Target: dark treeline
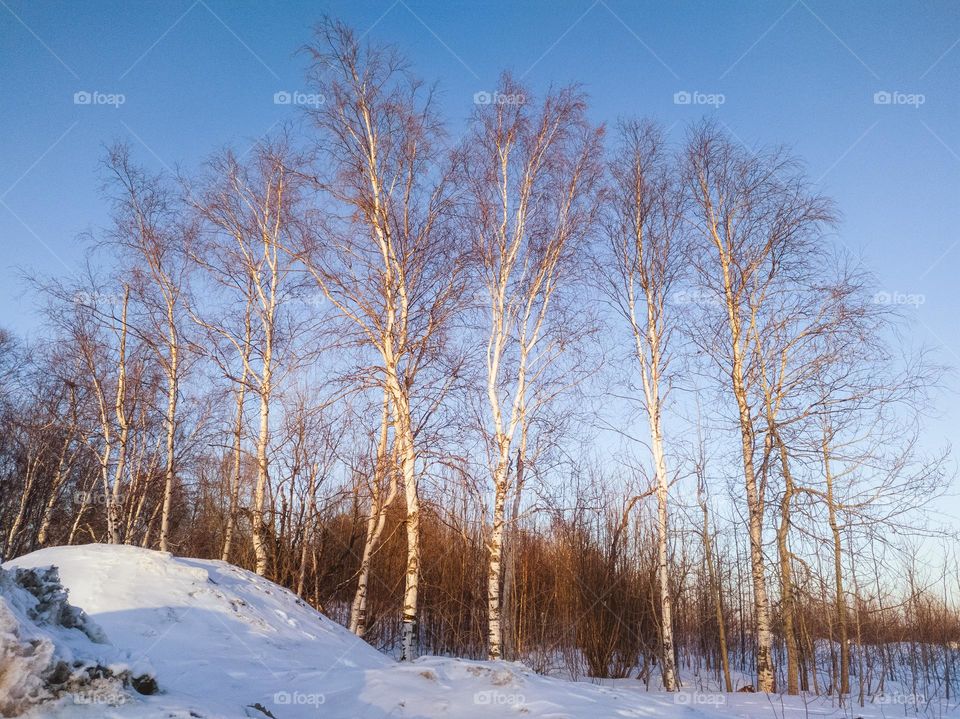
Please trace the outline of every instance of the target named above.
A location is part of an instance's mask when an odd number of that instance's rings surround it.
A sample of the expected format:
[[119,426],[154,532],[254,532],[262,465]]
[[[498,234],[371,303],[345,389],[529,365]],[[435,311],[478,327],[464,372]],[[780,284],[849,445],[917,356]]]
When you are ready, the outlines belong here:
[[121,144],[108,149],[102,172],[114,222],[91,238],[86,269],[73,277],[31,277],[45,323],[31,342],[0,333],[0,545],[6,559],[50,545],[113,541],[232,562],[277,581],[372,643],[410,660],[419,652],[524,660],[539,671],[600,677],[632,675],[672,691],[684,676],[732,691],[739,687],[869,697],[892,690],[953,696],[960,616],[952,592],[960,578],[950,556],[920,561],[936,537],[923,508],[946,489],[945,455],[925,452],[922,417],[942,370],[899,343],[899,319],[876,295],[872,277],[834,241],[838,210],[806,178],[797,159],[781,149],[748,149],[711,121],[694,125],[675,143],[653,122],[627,119],[608,131],[588,120],[587,98],[574,86],[538,98],[506,74],[453,138],[431,94],[395,49],[361,40],[339,22],[321,23],[309,47],[311,104],[299,124],[240,153],[225,149],[187,175],[151,174]]

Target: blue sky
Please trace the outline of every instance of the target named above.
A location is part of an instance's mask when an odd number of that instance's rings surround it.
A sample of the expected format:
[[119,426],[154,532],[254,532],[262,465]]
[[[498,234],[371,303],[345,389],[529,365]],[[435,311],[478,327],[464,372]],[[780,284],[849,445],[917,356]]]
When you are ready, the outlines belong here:
[[[437,81],[453,129],[471,112],[475,92],[492,90],[500,70],[509,69],[535,90],[576,80],[590,93],[595,120],[611,123],[626,115],[656,116],[679,138],[685,122],[713,114],[747,145],[785,143],[806,160],[810,175],[837,201],[844,218],[837,237],[876,273],[883,298],[904,304],[911,342],[938,348],[941,360],[960,367],[957,276],[960,263],[960,5],[955,2],[826,2],[819,0],[752,2],[620,2],[616,0],[556,0],[552,2],[232,2],[225,0],[169,0],[165,2],[65,2],[0,0],[0,325],[28,335],[37,322],[32,300],[19,279],[21,268],[57,273],[74,270],[83,254],[77,235],[107,224],[96,168],[105,143],[126,138],[140,159],[155,167],[193,166],[211,151],[230,143],[242,149],[283,120],[296,118],[296,107],[274,103],[275,92],[308,91],[302,79],[307,59],[297,51],[322,13],[332,14],[378,39],[396,42],[424,78]],[[956,394],[944,394],[931,427],[930,445],[956,440],[960,423]],[[75,93],[90,93],[90,104],[75,104]],[[950,501],[948,511],[960,518],[960,502]]]

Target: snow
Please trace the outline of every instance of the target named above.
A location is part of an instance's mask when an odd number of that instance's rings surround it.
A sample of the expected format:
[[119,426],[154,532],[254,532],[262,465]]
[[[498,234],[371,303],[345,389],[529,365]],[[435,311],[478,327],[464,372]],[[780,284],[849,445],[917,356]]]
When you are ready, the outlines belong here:
[[[146,697],[127,686],[111,693],[61,696],[36,707],[29,716],[80,719],[91,717],[145,719],[208,719],[250,717],[283,719],[486,718],[491,717],[623,719],[652,717],[679,719],[849,717],[851,710],[841,711],[824,699],[784,698],[694,690],[695,682],[680,696],[644,691],[641,681],[625,680],[599,685],[540,676],[520,664],[427,657],[404,665],[393,661],[305,604],[290,592],[247,571],[219,561],[177,558],[165,553],[126,546],[90,545],[45,549],[9,562],[3,567],[39,568],[57,566],[71,603],[82,608],[102,631],[98,642],[71,634],[57,639],[62,646],[87,657],[98,653],[119,667],[150,668],[161,691]],[[868,719],[905,714],[901,707],[876,705],[853,709],[855,716]],[[25,612],[14,615],[24,631],[32,631]],[[4,627],[0,613],[0,640],[7,641]]]
[[[187,717],[191,710],[205,717],[237,717],[252,703],[270,708],[278,691],[300,696],[318,693],[318,686],[338,688],[328,699],[335,704],[338,695],[359,693],[364,671],[387,667],[392,661],[304,603],[292,593],[256,575],[223,562],[176,558],[168,554],[129,546],[89,545],[44,549],[8,563],[20,567],[58,566],[72,603],[85,608],[114,645],[130,651],[134,658],[149,658],[164,697],[134,697],[148,713],[155,705],[157,716],[166,716],[160,709],[175,706]],[[316,716],[316,709],[306,704],[277,717]],[[118,708],[116,716],[139,716],[126,704]]]
[[108,644],[103,631],[78,608],[69,604],[55,569],[50,567],[40,570],[18,569],[0,569],[0,716],[16,716],[35,703],[67,695],[76,703],[95,697],[111,697],[116,703],[125,702],[128,690],[135,684],[144,690],[150,687],[152,672],[144,662],[131,661],[130,655]]

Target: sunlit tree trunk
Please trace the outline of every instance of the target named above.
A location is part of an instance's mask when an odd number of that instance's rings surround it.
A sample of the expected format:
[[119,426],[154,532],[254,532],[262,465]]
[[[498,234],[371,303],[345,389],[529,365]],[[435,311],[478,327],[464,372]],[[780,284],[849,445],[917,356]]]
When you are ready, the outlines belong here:
[[[543,403],[536,390],[548,381],[544,374],[555,358],[550,348],[558,333],[552,322],[562,296],[561,291],[578,259],[576,252],[591,226],[596,210],[593,199],[599,172],[599,132],[585,120],[583,98],[569,88],[549,95],[539,108],[530,103],[509,106],[497,103],[481,109],[475,118],[471,134],[458,154],[458,170],[471,193],[470,231],[476,262],[486,294],[487,333],[485,354],[487,417],[482,428],[487,445],[492,504],[486,543],[487,554],[486,585],[488,658],[494,661],[503,657],[503,582],[507,500],[511,491],[510,465],[519,432]],[[497,92],[506,96],[527,97],[527,91],[505,75]],[[573,341],[575,330],[568,325],[569,335],[558,342]]]
[[270,436],[271,356],[269,344],[265,349],[259,389],[260,406],[259,411],[259,429],[256,446],[257,476],[253,497],[253,506],[251,512],[251,519],[253,527],[253,543],[256,565],[256,573],[265,577],[268,570],[268,544],[270,536],[265,511],[267,488],[269,480],[269,467],[268,452]]
[[[107,506],[107,516],[108,532],[111,543],[118,544],[122,542],[120,512],[123,499],[121,491],[126,464],[130,430],[130,424],[126,413],[127,367],[126,345],[127,341],[127,314],[130,290],[126,285],[124,291],[119,334],[118,367],[117,389],[115,397],[114,411],[119,430],[117,457],[114,469],[112,486],[105,484],[105,502]],[[110,444],[106,443],[106,450],[108,458]]]
[[221,556],[222,561],[229,562],[230,558],[239,508],[239,499],[241,483],[243,450],[242,449],[244,408],[246,388],[246,371],[244,367],[242,375],[234,390],[236,403],[232,436],[232,467],[229,490],[228,511]]
[[165,419],[166,429],[166,462],[159,546],[161,551],[170,551],[170,530],[172,499],[176,468],[176,447],[177,405],[179,390],[179,346],[174,309],[175,298],[171,296],[167,298],[168,338],[168,355],[165,369],[167,376],[167,407]]
[[[388,460],[388,451],[389,429],[391,422],[389,396],[384,392],[380,433],[376,451],[370,509],[367,520],[365,541],[358,573],[358,582],[351,608],[349,629],[362,638],[367,631],[367,610],[368,586],[373,554],[377,550],[386,522],[388,511],[397,494],[398,484],[398,475],[392,461]],[[384,495],[384,479],[388,478],[388,487]]]
[[49,496],[44,508],[37,536],[37,544],[42,547],[46,545],[54,510],[60,497],[60,491],[69,474],[73,458],[67,459],[67,454],[70,444],[73,440],[73,434],[69,434],[65,440],[58,463],[58,468],[51,486]]
[[615,301],[629,323],[642,384],[654,477],[654,490],[657,501],[656,526],[660,621],[660,663],[663,685],[666,691],[678,690],[673,629],[673,603],[670,586],[669,541],[669,477],[666,458],[662,425],[663,397],[666,385],[663,374],[668,364],[667,345],[670,330],[667,304],[671,286],[679,274],[681,256],[676,238],[682,217],[682,193],[674,174],[675,169],[665,156],[661,130],[651,123],[628,122],[621,125],[621,147],[612,168],[614,183],[612,189],[613,213],[610,222],[615,269],[611,284]]
[[464,252],[441,226],[449,210],[448,166],[440,151],[442,130],[429,95],[409,73],[395,51],[359,37],[341,23],[328,20],[317,26],[317,42],[310,47],[319,84],[329,101],[310,113],[321,135],[318,145],[329,161],[317,179],[318,189],[350,219],[329,238],[324,230],[308,237],[302,259],[327,298],[378,361],[374,370],[377,384],[389,397],[394,450],[405,500],[407,550],[402,611],[402,660],[416,658],[420,572],[420,476],[424,469],[418,446],[420,400],[445,393],[419,381],[420,372],[443,355],[443,331],[454,308],[463,303],[460,263],[453,258]]
[[401,660],[410,661],[418,657],[418,631],[417,627],[421,555],[420,532],[420,503],[413,432],[411,427],[408,401],[396,378],[388,376],[388,387],[392,388],[391,404],[395,438],[406,503],[405,527],[407,539],[407,554],[402,615],[402,637]]

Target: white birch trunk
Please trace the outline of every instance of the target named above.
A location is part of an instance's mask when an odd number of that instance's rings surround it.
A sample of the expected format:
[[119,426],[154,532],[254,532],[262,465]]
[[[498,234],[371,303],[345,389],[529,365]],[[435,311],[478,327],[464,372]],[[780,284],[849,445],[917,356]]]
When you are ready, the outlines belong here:
[[490,660],[502,659],[503,649],[503,641],[501,619],[501,582],[503,571],[502,562],[506,499],[508,487],[509,457],[504,450],[509,451],[508,445],[501,450],[499,462],[494,475],[494,502],[491,533],[488,545],[489,555],[487,586],[488,608],[488,656]]
[[266,576],[268,569],[268,555],[267,551],[268,535],[265,517],[265,503],[268,478],[269,406],[269,385],[261,385],[260,410],[260,424],[257,445],[257,480],[254,493],[252,514],[253,534],[253,544],[255,556],[255,572],[261,576]]
[[229,562],[235,528],[238,509],[242,466],[242,440],[246,374],[245,370],[236,391],[236,404],[233,443],[233,462],[229,502],[229,507],[221,556],[222,561]]
[[[392,466],[387,466],[387,453],[388,431],[390,419],[389,408],[389,397],[385,392],[381,422],[381,432],[378,444],[372,497],[370,511],[367,522],[366,535],[358,576],[358,583],[351,609],[349,630],[358,636],[364,637],[367,627],[367,618],[366,613],[369,576],[373,554],[379,545],[379,541],[385,526],[388,509],[396,497],[398,485],[396,472]],[[384,474],[389,474],[390,482],[386,496],[381,492]]]
[[420,566],[420,512],[418,486],[415,463],[416,457],[408,406],[404,397],[401,402],[393,401],[394,423],[406,503],[407,562],[405,573],[405,584],[402,617],[402,640],[401,661],[411,661],[418,656],[418,634],[417,627]]
[[166,458],[165,477],[159,546],[161,551],[170,551],[169,544],[170,517],[175,473],[175,450],[176,416],[179,382],[178,372],[179,352],[175,322],[173,301],[169,298],[167,308],[169,353],[167,370],[168,392],[167,412],[165,417],[166,429]]
[[[126,416],[125,406],[126,382],[126,357],[127,311],[129,296],[129,288],[125,288],[121,318],[120,337],[118,361],[118,377],[114,411],[120,430],[117,460],[111,489],[105,473],[105,494],[104,498],[106,503],[108,532],[112,544],[120,544],[122,540],[120,529],[121,522],[120,511],[122,501],[121,490],[126,461],[127,449],[129,441],[129,422]],[[106,461],[109,461],[109,442],[106,451]]]

